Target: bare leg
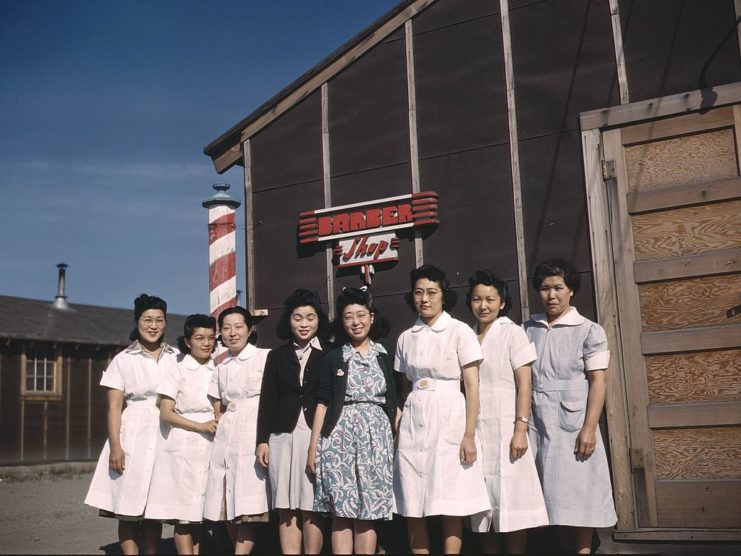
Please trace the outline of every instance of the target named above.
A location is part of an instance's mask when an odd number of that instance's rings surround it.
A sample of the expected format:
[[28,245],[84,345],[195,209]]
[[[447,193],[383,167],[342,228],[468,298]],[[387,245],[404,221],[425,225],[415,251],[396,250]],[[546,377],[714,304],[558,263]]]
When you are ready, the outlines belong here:
[[242,523],[237,526],[235,548],[235,554],[251,554],[256,541],[257,529],[255,523]]
[[149,520],[143,520],[141,523],[143,553],[149,555],[154,555],[159,554],[159,544],[162,532],[162,523],[160,522]]
[[481,536],[481,540],[482,552],[485,554],[501,554],[501,535],[496,533],[492,530],[489,531]]
[[407,530],[410,549],[413,554],[430,554],[428,531],[427,528],[426,518],[407,518]]
[[504,533],[504,537],[507,554],[525,554],[527,546],[527,529]]
[[332,517],[331,545],[333,554],[353,554],[353,520],[348,518]]
[[320,515],[314,512],[306,511],[301,510],[301,516],[303,523],[303,545],[305,554],[321,554],[323,543],[323,538],[322,519]]
[[125,555],[139,555],[138,545],[139,523],[127,521],[119,520],[118,525],[118,534],[122,552]]
[[189,525],[181,525],[179,524],[174,526],[174,539],[176,550],[178,555],[194,555],[194,542],[191,533],[191,529]]
[[297,511],[284,509],[279,509],[279,535],[281,550],[283,554],[301,554],[302,542],[302,532],[298,522]]
[[443,553],[448,554],[460,554],[462,545],[462,520],[460,516],[445,516],[441,516],[442,520]]
[[377,539],[374,521],[366,520],[354,520],[354,552],[358,554],[367,554],[372,555],[376,553]]

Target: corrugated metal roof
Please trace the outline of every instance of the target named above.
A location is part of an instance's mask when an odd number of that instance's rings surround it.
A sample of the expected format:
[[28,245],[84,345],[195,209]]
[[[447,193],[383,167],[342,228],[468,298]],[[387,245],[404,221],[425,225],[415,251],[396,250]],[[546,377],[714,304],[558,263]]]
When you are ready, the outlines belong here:
[[[130,343],[129,336],[135,325],[132,309],[122,309],[79,304],[69,304],[70,310],[60,310],[53,308],[53,302],[0,295],[0,339],[12,339],[100,345],[117,345],[124,346]],[[166,341],[174,345],[177,337],[182,334],[185,315],[167,314]]]

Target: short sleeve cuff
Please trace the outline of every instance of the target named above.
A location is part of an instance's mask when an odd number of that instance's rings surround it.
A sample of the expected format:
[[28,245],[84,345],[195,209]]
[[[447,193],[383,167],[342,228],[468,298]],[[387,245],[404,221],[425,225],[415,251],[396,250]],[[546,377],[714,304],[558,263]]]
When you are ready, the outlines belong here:
[[157,390],[158,394],[166,396],[173,399],[177,399],[178,389],[176,385],[170,382],[166,382],[160,384]]
[[123,381],[120,376],[121,375],[110,373],[106,371],[103,374],[100,381],[100,385],[106,387],[118,390],[124,391],[124,385]]
[[586,359],[585,364],[586,370],[590,371],[607,369],[609,364],[610,356],[610,351],[608,350],[596,354]]
[[512,355],[511,362],[513,369],[517,369],[523,366],[533,363],[537,358],[537,352],[534,343],[530,343],[521,349],[516,353]]

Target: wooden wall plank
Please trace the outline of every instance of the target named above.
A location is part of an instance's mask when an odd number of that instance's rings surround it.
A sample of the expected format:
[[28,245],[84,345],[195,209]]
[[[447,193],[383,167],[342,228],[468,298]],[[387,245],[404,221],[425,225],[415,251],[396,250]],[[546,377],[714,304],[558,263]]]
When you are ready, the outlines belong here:
[[664,355],[653,355],[645,358],[649,392],[649,400],[651,404],[713,401],[729,401],[741,399],[741,349]]
[[672,404],[650,405],[648,409],[649,425],[652,429],[680,428],[701,426],[706,427],[714,427],[732,425],[741,425],[741,401],[727,401],[725,402],[711,402],[680,404]]
[[616,531],[612,534],[614,539],[620,541],[673,541],[706,542],[710,541],[725,542],[736,542],[741,541],[741,532],[737,529],[706,529],[693,527],[688,529],[666,528],[644,528],[634,531]]
[[638,284],[649,282],[714,275],[737,272],[741,270],[741,248],[737,249],[727,250],[684,257],[642,261],[637,261],[633,267]]
[[705,203],[736,199],[741,197],[741,177],[728,179],[684,185],[657,190],[634,192],[628,194],[628,205],[630,214],[688,206]]
[[677,257],[741,247],[741,201],[735,200],[726,202],[637,215],[632,218],[633,234],[635,244],[636,260]]
[[653,141],[725,127],[730,127],[734,125],[733,107],[729,106],[709,111],[703,114],[695,113],[647,122],[642,124],[631,126],[624,128],[622,136],[623,144],[627,146],[642,142]]
[[653,190],[675,185],[729,178],[738,176],[735,142],[733,128],[726,129],[631,146],[625,148],[629,180],[628,191]]
[[699,427],[701,428],[655,430],[653,434],[653,441],[656,454],[656,469],[657,479],[708,479],[741,478],[741,427]]
[[736,274],[695,278],[640,285],[638,289],[641,306],[641,320],[644,331],[672,330],[702,326],[723,325],[728,323],[725,311],[738,303],[738,294],[741,290],[741,274]]
[[723,480],[719,481],[657,481],[656,489],[659,518],[662,525],[669,527],[686,527],[737,528],[741,527],[741,504],[738,503],[741,498],[741,481],[735,481]]
[[738,347],[741,336],[741,324],[733,324],[733,325],[692,328],[676,330],[651,332],[645,332],[641,334],[641,350],[644,355],[657,354],[665,354],[698,351],[729,349],[734,349]]

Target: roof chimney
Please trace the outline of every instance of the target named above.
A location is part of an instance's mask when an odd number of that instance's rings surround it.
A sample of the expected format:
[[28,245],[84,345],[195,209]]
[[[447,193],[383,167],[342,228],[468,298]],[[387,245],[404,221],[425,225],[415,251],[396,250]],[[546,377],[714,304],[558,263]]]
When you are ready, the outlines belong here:
[[53,304],[53,308],[60,310],[69,310],[69,306],[66,300],[67,296],[65,294],[65,276],[68,265],[64,263],[57,264],[58,272],[58,291]]

